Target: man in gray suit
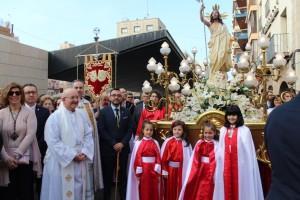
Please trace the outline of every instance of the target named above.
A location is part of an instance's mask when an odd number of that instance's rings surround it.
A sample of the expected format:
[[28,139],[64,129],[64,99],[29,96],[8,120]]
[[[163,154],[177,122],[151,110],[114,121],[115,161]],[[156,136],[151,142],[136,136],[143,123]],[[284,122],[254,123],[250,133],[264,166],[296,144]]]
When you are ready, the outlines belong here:
[[135,135],[136,131],[138,124],[140,116],[142,112],[149,100],[149,93],[147,93],[143,92],[141,96],[141,101],[136,104],[133,115],[133,129]]

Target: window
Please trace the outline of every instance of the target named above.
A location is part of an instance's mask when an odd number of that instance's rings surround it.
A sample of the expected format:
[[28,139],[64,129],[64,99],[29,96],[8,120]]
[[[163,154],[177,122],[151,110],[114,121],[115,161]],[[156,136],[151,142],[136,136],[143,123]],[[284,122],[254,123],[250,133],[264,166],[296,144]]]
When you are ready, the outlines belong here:
[[128,29],[126,28],[121,28],[121,34],[125,34],[128,33]]
[[141,31],[141,27],[139,26],[134,26],[134,32],[136,33]]
[[146,30],[149,31],[153,31],[154,27],[153,29],[153,25],[146,25]]

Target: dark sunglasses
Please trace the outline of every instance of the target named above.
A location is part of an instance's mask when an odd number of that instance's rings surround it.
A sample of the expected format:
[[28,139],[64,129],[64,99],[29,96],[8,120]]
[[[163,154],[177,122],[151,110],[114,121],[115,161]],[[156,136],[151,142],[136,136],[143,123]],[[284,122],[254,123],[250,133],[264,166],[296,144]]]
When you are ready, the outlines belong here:
[[20,96],[21,92],[20,94],[20,91],[12,91],[8,92],[9,97],[10,96],[13,96],[15,93],[16,96]]

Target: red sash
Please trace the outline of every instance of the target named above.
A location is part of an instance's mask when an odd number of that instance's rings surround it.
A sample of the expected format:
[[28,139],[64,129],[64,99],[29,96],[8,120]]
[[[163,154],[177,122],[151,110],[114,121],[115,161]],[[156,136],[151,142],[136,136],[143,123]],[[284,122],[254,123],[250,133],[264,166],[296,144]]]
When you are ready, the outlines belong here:
[[[164,195],[164,200],[174,200],[178,199],[181,190],[182,184],[182,175],[183,155],[182,140],[177,140],[174,138],[167,143],[162,157],[162,169],[168,172],[168,177],[164,179],[163,183]],[[172,162],[173,163],[179,164],[179,166],[172,166]]]
[[229,129],[228,128],[225,137],[225,152],[224,171],[224,175],[223,173],[224,179],[224,189],[225,195],[224,193],[225,200],[238,200],[239,198],[238,183],[238,155],[237,140],[238,128],[234,128],[233,133],[231,139],[229,136]]

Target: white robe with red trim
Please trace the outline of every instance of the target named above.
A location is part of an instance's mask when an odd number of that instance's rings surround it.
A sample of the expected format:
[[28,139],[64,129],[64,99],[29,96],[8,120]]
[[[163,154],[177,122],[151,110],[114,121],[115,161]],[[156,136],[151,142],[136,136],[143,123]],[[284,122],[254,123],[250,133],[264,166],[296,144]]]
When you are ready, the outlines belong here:
[[[143,148],[141,144],[143,140],[153,140],[155,143],[159,153],[160,150],[159,145],[157,141],[151,138],[145,138],[145,136],[142,140],[138,140],[135,142],[133,150],[131,156],[128,175],[127,186],[126,199],[131,200],[138,200],[140,199],[139,189],[140,179],[140,178],[136,177],[141,175],[146,170],[141,167],[136,167],[135,165],[139,148]],[[159,161],[156,160],[154,164],[153,171],[154,172],[158,174],[161,174],[160,155],[158,154]],[[161,183],[157,184],[157,190],[160,191],[160,184]],[[149,194],[149,197],[151,197],[151,194]]]
[[[239,200],[264,200],[261,181],[257,160],[256,157],[256,153],[251,133],[249,128],[245,126],[242,126],[238,128],[237,142],[238,166],[238,190],[239,192],[238,196]],[[215,182],[215,186],[213,200],[224,200],[224,177],[223,170],[224,172],[225,144],[225,136],[228,128],[222,127],[220,131],[220,136],[218,148],[216,156],[216,161]]]

